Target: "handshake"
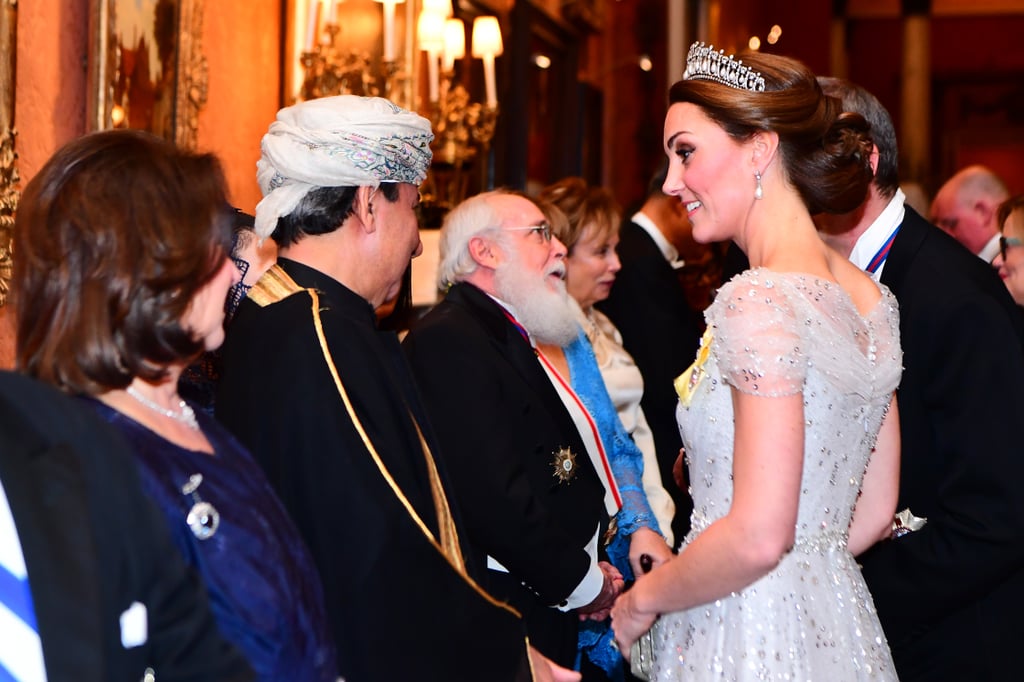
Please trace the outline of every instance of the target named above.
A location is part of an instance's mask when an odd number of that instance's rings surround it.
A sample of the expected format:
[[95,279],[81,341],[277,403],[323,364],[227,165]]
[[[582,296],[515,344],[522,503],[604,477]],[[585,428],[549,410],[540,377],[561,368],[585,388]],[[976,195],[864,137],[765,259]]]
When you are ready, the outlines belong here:
[[621,573],[612,564],[599,560],[598,565],[602,572],[604,579],[601,591],[590,603],[576,610],[581,621],[586,620],[604,621],[608,616],[615,601],[624,588],[624,579]]

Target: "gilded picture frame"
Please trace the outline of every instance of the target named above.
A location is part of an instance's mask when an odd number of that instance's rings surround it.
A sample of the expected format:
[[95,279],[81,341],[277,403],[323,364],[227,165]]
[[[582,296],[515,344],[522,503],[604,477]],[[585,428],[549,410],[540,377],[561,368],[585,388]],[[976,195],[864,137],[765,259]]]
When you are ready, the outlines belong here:
[[199,112],[206,102],[208,86],[208,69],[201,43],[204,0],[90,0],[89,101],[89,130],[102,130],[120,127],[144,129],[174,141],[179,147],[191,149],[196,147]]
[[11,240],[15,213],[19,197],[18,187],[20,180],[16,164],[14,116],[15,112],[15,82],[17,7],[15,0],[0,0],[0,306],[6,304],[12,268]]

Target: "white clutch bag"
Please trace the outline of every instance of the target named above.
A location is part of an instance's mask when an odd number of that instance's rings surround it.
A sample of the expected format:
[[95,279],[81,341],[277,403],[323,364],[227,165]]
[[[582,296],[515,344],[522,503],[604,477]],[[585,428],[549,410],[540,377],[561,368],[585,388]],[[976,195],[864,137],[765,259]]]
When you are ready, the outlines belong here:
[[657,621],[654,626],[640,637],[632,646],[630,650],[630,667],[632,675],[637,678],[646,682],[650,680],[653,668],[653,630],[657,625]]
[[[659,621],[655,621],[651,628],[641,636],[632,646],[630,650],[630,668],[633,676],[646,682],[650,680],[653,668],[653,632]],[[652,563],[649,555],[644,554],[640,558],[641,569],[645,574],[651,571]]]

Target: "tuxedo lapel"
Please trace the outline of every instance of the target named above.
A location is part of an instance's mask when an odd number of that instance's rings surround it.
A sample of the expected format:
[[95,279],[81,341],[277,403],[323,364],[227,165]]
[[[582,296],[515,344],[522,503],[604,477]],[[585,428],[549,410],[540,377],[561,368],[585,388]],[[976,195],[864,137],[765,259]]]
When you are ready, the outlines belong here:
[[49,446],[19,422],[7,407],[0,404],[0,472],[15,521],[27,569],[48,678],[99,682],[103,677],[101,610],[88,502],[78,458],[67,445]]
[[656,262],[659,258],[671,270],[671,266],[657,243],[647,230],[638,223],[630,221],[623,225],[620,235],[620,242],[616,249],[624,260],[632,261],[649,259]]
[[564,411],[563,406],[542,368],[532,345],[509,320],[501,306],[476,287],[466,284],[460,284],[453,288],[448,295],[455,302],[476,309],[475,319],[480,320],[487,331],[490,339],[498,351],[515,369],[537,395],[543,396],[548,404],[547,409],[551,410],[555,404]]

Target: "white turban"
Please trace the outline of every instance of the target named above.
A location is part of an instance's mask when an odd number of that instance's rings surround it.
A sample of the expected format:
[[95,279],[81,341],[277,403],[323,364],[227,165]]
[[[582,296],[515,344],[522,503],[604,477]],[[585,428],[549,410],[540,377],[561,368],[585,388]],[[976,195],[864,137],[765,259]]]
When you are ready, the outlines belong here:
[[264,197],[256,206],[254,230],[262,239],[271,235],[279,217],[289,215],[309,191],[321,187],[376,187],[383,182],[419,184],[425,179],[432,155],[430,145],[433,138],[429,121],[382,98],[344,95],[310,100],[280,110],[261,142],[261,157],[257,164],[257,179]]

